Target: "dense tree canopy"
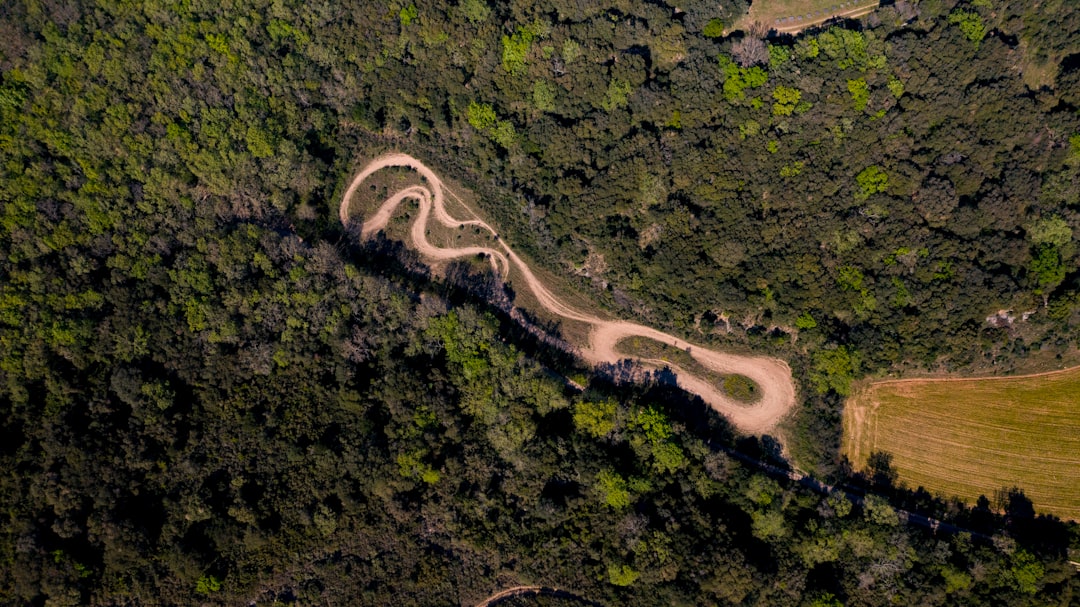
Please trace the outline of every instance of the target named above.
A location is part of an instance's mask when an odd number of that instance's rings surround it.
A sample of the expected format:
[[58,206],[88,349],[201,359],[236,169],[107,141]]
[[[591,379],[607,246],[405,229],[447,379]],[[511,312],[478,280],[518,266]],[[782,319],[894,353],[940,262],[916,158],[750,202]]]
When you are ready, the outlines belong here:
[[[462,265],[440,280],[395,242],[360,243],[336,224],[336,199],[355,164],[388,148],[407,149],[467,185],[514,244],[605,306],[700,341],[772,352],[790,359],[805,403],[786,440],[802,466],[837,479],[846,472],[836,454],[840,398],[859,375],[909,369],[1012,368],[1030,351],[1066,352],[1077,345],[1080,297],[1074,236],[1080,228],[1080,14],[1066,2],[924,0],[880,9],[865,22],[764,41],[722,30],[747,8],[744,2],[389,2],[19,2],[0,5],[0,438],[0,602],[30,605],[248,603],[468,604],[514,582],[560,585],[603,604],[936,605],[1075,605],[1077,579],[1065,559],[1071,536],[1003,498],[1008,517],[878,485],[883,497],[822,493],[744,464],[725,422],[662,383],[628,386],[588,372],[518,329],[488,296],[498,287]],[[973,532],[937,535],[901,522],[887,499],[949,518]],[[1032,313],[1010,327],[985,321],[1000,308]],[[587,390],[575,392],[562,375],[585,376]]]

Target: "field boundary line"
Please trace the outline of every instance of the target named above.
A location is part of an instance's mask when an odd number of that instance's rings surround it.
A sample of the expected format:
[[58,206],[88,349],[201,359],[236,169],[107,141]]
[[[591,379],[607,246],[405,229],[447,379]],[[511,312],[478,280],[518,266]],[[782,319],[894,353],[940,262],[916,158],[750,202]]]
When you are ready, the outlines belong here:
[[999,381],[1032,379],[1073,372],[1080,371],[1080,365],[1062,369],[1019,375],[1002,375],[996,376],[992,375],[963,377],[920,377],[868,380],[863,389],[867,389],[878,386],[910,383],[959,382],[990,381]]

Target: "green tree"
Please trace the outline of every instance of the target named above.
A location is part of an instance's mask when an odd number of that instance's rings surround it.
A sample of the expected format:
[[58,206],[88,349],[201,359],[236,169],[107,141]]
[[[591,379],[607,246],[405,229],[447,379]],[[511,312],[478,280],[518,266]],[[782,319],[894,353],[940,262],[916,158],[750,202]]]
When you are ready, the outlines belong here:
[[499,120],[495,127],[490,133],[493,140],[504,148],[509,148],[516,141],[517,137],[516,129],[514,127],[513,122],[506,120]]
[[757,121],[750,119],[739,124],[738,128],[740,133],[740,138],[744,139],[758,135],[760,133],[761,125]]
[[474,24],[478,24],[487,20],[490,15],[491,10],[486,0],[461,0],[459,7],[465,17]]
[[866,109],[868,104],[870,95],[869,91],[869,87],[865,79],[860,78],[847,81],[847,88],[853,99],[855,109],[860,112]]
[[861,32],[838,27],[832,27],[819,35],[816,39],[820,48],[820,52],[830,59],[836,62],[837,67],[841,69],[855,68],[864,68],[870,61],[866,36]]
[[867,200],[872,194],[883,192],[888,188],[888,175],[878,165],[872,165],[862,170],[856,177],[856,181],[859,187],[855,197],[860,200]]
[[851,384],[858,369],[860,360],[858,353],[844,346],[835,348],[820,350],[813,355],[814,365],[811,377],[818,392],[823,393],[831,390],[842,396],[849,396]]
[[773,44],[768,44],[769,58],[769,69],[775,72],[777,70],[787,63],[791,58],[791,52],[790,47]]
[[536,36],[531,28],[518,26],[514,34],[502,36],[502,66],[507,73],[520,74],[524,71],[527,55]]
[[1032,595],[1036,594],[1045,575],[1045,567],[1032,555],[1024,550],[1017,550],[1012,556],[1009,576],[1012,586],[1017,590],[1025,594]]
[[567,38],[564,42],[560,54],[565,64],[568,65],[574,62],[582,53],[580,44],[571,38]]
[[197,580],[196,589],[196,593],[199,594],[206,595],[220,591],[222,587],[221,581],[214,576],[210,575],[201,577]]
[[772,95],[775,101],[772,108],[772,112],[774,116],[787,116],[791,115],[799,104],[802,96],[801,91],[795,88],[784,86],[777,86]]
[[481,131],[486,131],[494,127],[497,121],[497,116],[493,108],[490,104],[483,103],[483,104],[471,101],[467,108],[467,119],[471,126]]
[[825,593],[815,598],[812,602],[809,603],[809,607],[844,607],[843,603],[832,594],[830,593]]
[[756,88],[763,86],[768,81],[768,73],[758,65],[747,68],[740,67],[728,56],[721,54],[718,59],[722,71],[725,77],[722,87],[725,98],[730,102],[745,98],[745,89]]
[[589,401],[580,401],[574,405],[573,421],[577,430],[598,438],[606,436],[615,429],[617,404],[614,400],[609,399],[597,402]]
[[1057,247],[1064,247],[1071,243],[1073,233],[1071,228],[1065,220],[1057,215],[1038,219],[1029,223],[1024,226],[1028,236],[1035,245],[1051,245]]
[[400,9],[399,16],[400,24],[404,27],[409,26],[418,16],[418,10],[414,3]]
[[966,590],[971,587],[973,581],[972,576],[950,565],[946,565],[941,569],[940,574],[945,582],[945,590],[946,594],[951,594],[955,592]]
[[661,411],[651,406],[642,409],[634,416],[633,425],[637,428],[643,431],[645,439],[649,442],[656,443],[664,441],[671,437],[673,431],[666,415]]
[[553,112],[555,109],[555,88],[548,82],[544,80],[537,80],[534,84],[532,94],[533,105],[540,111],[545,112]]
[[796,320],[794,325],[801,330],[808,330],[817,327],[817,323],[809,311],[802,313]]
[[890,76],[887,86],[894,97],[898,99],[903,95],[905,88],[903,82],[898,78],[894,76]]
[[711,39],[722,38],[724,34],[724,24],[719,18],[712,18],[705,26],[702,31],[702,34],[706,37]]
[[792,163],[782,166],[779,172],[780,176],[784,178],[789,178],[796,177],[802,174],[802,172],[805,167],[805,163],[802,161],[796,161]]
[[600,105],[606,112],[610,112],[618,108],[625,108],[628,104],[628,96],[632,92],[633,88],[629,82],[622,80],[613,78],[609,83],[603,100]]
[[966,38],[978,47],[986,34],[986,29],[981,16],[978,12],[958,9],[949,14],[948,21],[951,24],[957,25]]
[[866,520],[873,523],[889,527],[894,527],[899,525],[899,518],[897,513],[886,499],[869,493],[864,499],[863,508],[863,515]]
[[621,565],[611,564],[608,567],[608,578],[610,583],[614,585],[623,587],[630,586],[639,579],[640,573],[634,570],[630,566],[623,564]]
[[651,460],[653,469],[658,473],[669,475],[674,474],[686,465],[687,459],[681,447],[675,443],[670,441],[665,441],[652,446],[651,451]]
[[783,538],[788,536],[790,531],[787,525],[782,512],[774,510],[768,510],[766,511],[755,511],[751,513],[751,529],[754,536],[762,540],[770,540]]
[[258,126],[252,125],[247,128],[245,138],[249,152],[256,158],[266,158],[273,155],[273,148],[270,141],[270,137],[267,132]]
[[1050,244],[1044,244],[1035,247],[1029,270],[1034,277],[1038,292],[1045,293],[1054,290],[1064,279],[1067,272],[1058,248]]
[[631,504],[631,496],[626,479],[610,469],[604,469],[599,472],[597,476],[597,489],[600,494],[602,502],[609,507],[618,510],[626,508]]

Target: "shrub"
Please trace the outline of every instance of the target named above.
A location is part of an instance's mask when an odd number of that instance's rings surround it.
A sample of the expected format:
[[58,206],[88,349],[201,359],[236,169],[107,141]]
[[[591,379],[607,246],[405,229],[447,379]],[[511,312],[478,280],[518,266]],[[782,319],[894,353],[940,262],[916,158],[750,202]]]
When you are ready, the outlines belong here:
[[706,25],[702,31],[702,34],[706,37],[712,39],[721,38],[724,33],[724,23],[719,19],[713,17]]

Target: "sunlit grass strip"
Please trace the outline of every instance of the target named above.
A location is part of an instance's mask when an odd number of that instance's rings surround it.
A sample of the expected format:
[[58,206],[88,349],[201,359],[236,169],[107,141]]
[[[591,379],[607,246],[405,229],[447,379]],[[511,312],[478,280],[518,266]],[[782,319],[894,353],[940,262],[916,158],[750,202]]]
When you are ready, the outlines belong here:
[[835,17],[843,17],[854,18],[871,12],[879,6],[880,2],[875,0],[760,0],[753,3],[749,11],[738,23],[736,29],[747,27],[752,23],[756,22],[778,31],[792,33],[819,24]]
[[1080,367],[1069,370],[1031,376],[953,380],[909,380],[876,382],[857,392],[845,406],[843,451],[858,469],[864,467],[871,451],[890,452],[899,480],[911,487],[922,486],[931,491],[974,501],[982,494],[993,499],[995,491],[1006,487],[1019,486],[1034,503],[1037,510],[1080,521]]
[[749,405],[759,400],[761,391],[754,381],[742,375],[718,373],[706,367],[696,360],[690,353],[652,339],[641,337],[619,340],[617,347],[618,352],[631,356],[660,361],[676,366],[686,372],[699,377],[720,388],[726,395],[735,400]]

